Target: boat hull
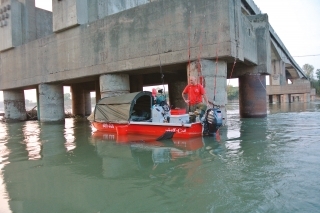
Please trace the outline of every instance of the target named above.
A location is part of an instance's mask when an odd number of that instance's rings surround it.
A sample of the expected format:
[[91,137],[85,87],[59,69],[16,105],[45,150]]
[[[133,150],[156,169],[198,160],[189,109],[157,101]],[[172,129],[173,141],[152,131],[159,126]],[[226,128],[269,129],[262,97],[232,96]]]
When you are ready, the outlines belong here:
[[106,132],[115,133],[118,135],[133,134],[144,135],[148,135],[158,137],[160,137],[167,133],[171,133],[173,134],[172,138],[188,138],[197,137],[202,135],[202,126],[200,122],[193,123],[189,124],[162,123],[140,122],[131,122],[127,124],[112,123],[108,123],[92,122],[93,127],[99,131]]

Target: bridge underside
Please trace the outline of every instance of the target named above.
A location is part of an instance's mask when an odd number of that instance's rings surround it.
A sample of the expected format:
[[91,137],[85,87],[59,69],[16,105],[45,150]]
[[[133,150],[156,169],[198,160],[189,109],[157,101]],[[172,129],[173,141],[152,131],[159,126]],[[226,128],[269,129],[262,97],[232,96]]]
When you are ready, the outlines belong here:
[[[0,67],[0,89],[6,93],[7,103],[23,100],[23,89],[37,89],[40,113],[45,113],[51,107],[61,108],[63,86],[70,86],[74,100],[73,105],[83,105],[83,107],[72,107],[76,114],[88,115],[88,95],[92,91],[96,92],[97,98],[142,90],[143,86],[147,86],[165,83],[169,85],[170,103],[178,107],[185,107],[181,93],[190,75],[196,75],[199,80],[204,79],[209,99],[222,106],[227,105],[226,90],[226,78],[236,78],[255,86],[247,87],[243,83],[239,90],[261,95],[266,96],[265,76],[270,75],[271,86],[285,86],[288,78],[295,82],[303,76],[298,72],[294,63],[285,57],[286,51],[271,32],[267,15],[248,12],[250,4],[246,1],[218,0],[209,1],[203,0],[172,0],[150,1],[142,0],[113,5],[111,1],[102,5],[95,0],[90,2],[74,0],[66,1],[53,1],[53,11],[51,16],[26,2],[22,3],[15,0],[4,0],[1,5],[10,4],[11,8],[7,25],[0,33],[1,62]],[[248,106],[252,101],[243,96],[240,111],[243,116],[266,116],[266,110],[254,106],[263,105],[267,98],[255,99],[256,104]],[[48,113],[53,115],[43,120],[61,119],[61,109]],[[9,117],[18,109],[11,109],[5,114]],[[45,28],[51,20],[52,29]],[[47,102],[49,100],[55,101],[59,104]],[[256,84],[258,78],[260,83]]]

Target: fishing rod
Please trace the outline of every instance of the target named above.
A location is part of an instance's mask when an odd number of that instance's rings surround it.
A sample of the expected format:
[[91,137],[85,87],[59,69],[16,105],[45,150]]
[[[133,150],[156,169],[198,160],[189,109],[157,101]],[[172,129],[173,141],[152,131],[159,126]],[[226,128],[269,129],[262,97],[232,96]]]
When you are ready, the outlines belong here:
[[167,98],[166,96],[166,92],[164,84],[164,75],[162,71],[162,66],[160,54],[158,40],[157,41],[157,46],[159,61],[160,68],[161,80],[163,88],[165,100]]

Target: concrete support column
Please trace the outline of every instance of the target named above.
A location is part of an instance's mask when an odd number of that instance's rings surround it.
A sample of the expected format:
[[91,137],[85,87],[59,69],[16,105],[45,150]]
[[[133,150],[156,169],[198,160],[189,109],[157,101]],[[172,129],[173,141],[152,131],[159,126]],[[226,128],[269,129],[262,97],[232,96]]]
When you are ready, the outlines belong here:
[[35,0],[20,0],[24,6],[24,13],[23,24],[22,24],[25,35],[24,41],[22,42],[26,43],[36,40],[36,35],[37,31],[36,24],[36,13]]
[[270,85],[274,86],[277,85],[285,85],[287,84],[285,74],[285,62],[281,60],[274,60],[271,65],[272,67],[272,75],[270,77]]
[[245,75],[240,77],[239,80],[239,96],[240,116],[243,118],[250,118],[265,117],[267,116],[266,85],[266,79],[264,75],[257,74],[254,74],[250,75]]
[[173,83],[169,83],[168,86],[170,98],[170,105],[174,107],[172,108],[180,108],[180,109],[188,107],[186,105],[186,104],[183,99],[181,95],[181,94],[183,90],[187,84],[187,82],[183,81],[177,81]]
[[278,95],[272,95],[273,104],[274,103],[279,103],[280,101]]
[[85,116],[85,99],[83,85],[81,84],[74,84],[71,86],[72,100],[72,114],[74,115],[81,116]]
[[36,94],[37,104],[37,119],[40,120],[40,112],[39,97],[39,89],[37,86],[36,90]]
[[304,98],[304,102],[310,102],[310,93],[305,93],[304,96],[303,100]]
[[52,84],[41,84],[38,86],[39,90],[39,100],[40,116],[39,120],[42,122],[47,122],[64,121],[65,117],[64,108],[64,101],[63,86],[59,84],[60,85]]
[[84,91],[85,107],[85,116],[89,116],[90,115],[92,111],[91,106],[91,98],[90,91]]
[[96,103],[101,99],[100,86],[100,85],[99,81],[96,81],[95,84],[96,99]]
[[5,90],[7,91],[3,91],[4,101],[4,109],[5,113],[4,118],[8,121],[25,121],[27,118],[25,106],[25,103],[24,90]]
[[188,73],[188,81],[190,76],[194,76],[198,77],[198,83],[202,84],[206,92],[209,102],[210,103],[214,103],[215,105],[219,105],[222,112],[224,119],[225,117],[224,123],[226,122],[227,114],[226,115],[227,94],[227,81],[226,83],[227,75],[227,61],[221,61],[217,62],[210,60],[205,60],[201,59],[203,60],[193,62],[187,67]]
[[289,95],[290,94],[283,94],[282,97],[283,97],[282,100],[283,103],[289,103],[290,102]]
[[117,96],[123,94],[129,93],[130,92],[130,88],[129,75],[127,74],[108,74],[104,75],[101,75],[100,78],[100,86],[101,98],[108,97],[112,97]]
[[143,91],[143,75],[133,75],[135,76],[130,76],[130,91],[132,92],[136,92]]

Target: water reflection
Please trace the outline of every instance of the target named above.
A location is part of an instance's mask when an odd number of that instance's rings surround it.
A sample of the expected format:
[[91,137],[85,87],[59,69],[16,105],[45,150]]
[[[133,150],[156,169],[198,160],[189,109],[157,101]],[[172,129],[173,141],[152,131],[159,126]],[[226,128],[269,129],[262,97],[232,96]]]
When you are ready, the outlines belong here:
[[[203,137],[187,139],[174,139],[159,141],[155,141],[154,137],[145,137],[132,135],[120,136],[108,133],[95,132],[92,138],[92,142],[95,146],[98,154],[103,160],[103,176],[106,178],[112,178],[123,177],[130,173],[134,173],[141,170],[140,174],[145,173],[144,178],[167,178],[172,171],[178,168],[182,169],[191,168],[191,167],[184,165],[199,158],[198,164],[201,164],[201,161],[205,156],[204,152],[211,153],[211,157],[214,156],[214,147],[211,142],[217,143],[212,137],[202,138]],[[117,153],[113,152],[113,146],[117,146]]]
[[[220,142],[212,137],[203,137],[184,140],[178,139],[155,141],[154,138],[128,135],[122,136],[111,134],[92,132],[92,128],[86,120],[76,119],[67,119],[65,124],[43,124],[36,122],[4,124],[0,123],[0,212],[10,213],[53,212],[300,212],[316,212],[319,208],[319,171],[320,151],[318,130],[320,123],[319,105],[311,105],[307,107],[308,112],[287,112],[270,113],[267,118],[255,119],[240,119],[234,108],[229,111],[227,126],[220,128]],[[306,127],[304,119],[309,123]],[[277,110],[268,109],[272,112]]]
[[65,147],[64,128],[64,124],[41,123],[40,125],[41,131],[39,137],[41,141],[42,147],[41,153],[42,153],[43,158],[49,158],[56,155],[63,154],[66,152]]
[[6,189],[6,185],[4,182],[3,174],[3,170],[4,166],[8,163],[7,158],[9,151],[6,147],[5,145],[8,137],[7,132],[7,126],[0,122],[0,212],[10,212],[9,202],[9,198],[8,193]]
[[279,113],[296,112],[304,112],[312,109],[315,105],[313,102],[307,102],[309,103],[301,102],[295,102],[291,103],[279,103],[269,104],[269,112],[270,114]]
[[28,152],[28,159],[31,160],[37,160],[41,158],[41,149],[42,145],[40,139],[40,130],[39,123],[34,121],[30,122],[28,122],[28,123],[24,125],[22,131],[24,136],[23,145],[24,143],[26,147],[26,151]]
[[67,151],[68,152],[69,152],[75,149],[76,147],[74,127],[75,129],[75,120],[71,119],[66,119],[65,122],[64,134],[65,142],[65,147]]

